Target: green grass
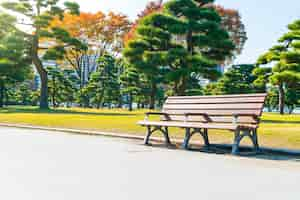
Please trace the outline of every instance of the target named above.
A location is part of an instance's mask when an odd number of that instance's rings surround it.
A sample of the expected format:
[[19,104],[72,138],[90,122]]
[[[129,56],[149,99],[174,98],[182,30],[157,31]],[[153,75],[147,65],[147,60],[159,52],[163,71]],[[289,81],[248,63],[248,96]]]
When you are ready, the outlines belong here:
[[[71,128],[89,130],[95,130],[128,134],[134,134],[145,135],[145,128],[136,125],[136,122],[143,119],[145,110],[140,110],[132,112],[129,112],[125,110],[115,109],[111,110],[103,109],[102,110],[92,109],[70,108],[70,109],[63,108],[51,110],[40,110],[35,107],[28,107],[15,106],[1,109],[0,110],[0,122],[5,123],[13,123],[51,127],[67,128]],[[260,144],[264,146],[270,147],[285,148],[300,149],[300,115],[289,115],[281,116],[277,114],[271,114],[267,113],[263,115],[261,126],[259,129],[259,134]],[[225,131],[218,131],[210,130],[210,138],[213,143],[231,143],[233,135]],[[183,130],[174,128],[171,131],[171,137],[182,138],[183,136]],[[250,144],[248,140],[244,140],[243,144]],[[194,140],[200,140],[199,136],[195,136]]]

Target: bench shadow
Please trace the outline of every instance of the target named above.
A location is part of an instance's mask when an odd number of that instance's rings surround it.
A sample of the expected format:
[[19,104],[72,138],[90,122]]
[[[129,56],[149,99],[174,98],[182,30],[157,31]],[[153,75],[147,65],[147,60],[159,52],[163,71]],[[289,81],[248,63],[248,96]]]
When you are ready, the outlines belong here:
[[[243,146],[241,146],[240,149],[239,155],[236,156],[251,158],[254,159],[268,160],[279,161],[285,161],[300,162],[300,154],[296,153],[288,154],[290,153],[281,152],[277,152],[279,151],[269,149],[267,150],[264,149],[257,153],[252,151],[251,147]],[[197,145],[194,144],[190,146],[189,151],[194,152],[199,152],[218,155],[231,155],[231,145],[223,144],[225,145],[215,144],[211,144],[210,148],[203,147],[205,146]],[[151,146],[157,148],[165,148],[177,150],[184,150],[181,148],[181,144],[177,144],[169,146],[167,146],[164,144],[156,143],[152,143]]]
[[27,114],[25,113],[32,114],[58,114],[77,115],[85,115],[104,116],[133,116],[137,114],[131,113],[126,113],[108,112],[103,112],[105,113],[99,112],[90,112],[69,110],[59,109],[37,109],[39,108],[33,109],[28,109],[16,108],[18,109],[14,109],[0,110],[0,113],[15,114],[13,113]]

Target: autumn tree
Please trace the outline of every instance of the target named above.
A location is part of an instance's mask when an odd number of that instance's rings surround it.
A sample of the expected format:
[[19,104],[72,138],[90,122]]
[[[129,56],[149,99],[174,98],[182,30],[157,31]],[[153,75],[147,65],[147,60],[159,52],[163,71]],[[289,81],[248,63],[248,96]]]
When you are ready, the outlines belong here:
[[300,82],[300,27],[300,19],[287,26],[288,28],[289,32],[285,33],[278,41],[280,43],[274,46],[267,52],[259,57],[257,64],[261,66],[269,64],[273,65],[272,69],[266,70],[260,70],[256,72],[260,77],[267,77],[270,83],[278,88],[279,104],[279,108],[280,114],[284,114],[284,108],[286,104],[286,94],[287,90],[296,88]]
[[234,42],[235,46],[234,52],[232,55],[232,57],[228,57],[227,62],[227,63],[231,63],[236,57],[237,56],[241,54],[245,44],[248,38],[247,37],[245,26],[242,21],[239,13],[237,10],[233,9],[224,8],[223,6],[212,4],[211,7],[213,7],[218,13],[221,17],[222,18],[221,22],[221,26],[228,32],[232,41]]
[[[25,37],[30,43],[31,56],[35,67],[40,77],[41,83],[40,108],[48,108],[48,77],[47,72],[41,58],[40,51],[42,50],[44,55],[44,59],[56,59],[63,58],[63,56],[66,52],[66,48],[73,46],[80,46],[82,45],[80,41],[74,38],[65,30],[61,27],[50,27],[50,22],[56,17],[63,19],[65,11],[71,14],[79,14],[79,8],[78,4],[70,2],[65,2],[63,7],[60,7],[60,0],[20,0],[16,1],[6,1],[0,4],[3,8],[16,14],[19,20],[18,25],[28,26],[30,30],[26,32],[18,26],[14,27],[23,32]],[[41,43],[42,38],[52,39],[53,43]]]
[[128,32],[130,26],[130,22],[127,16],[120,14],[112,12],[105,14],[100,11],[96,13],[91,13],[81,12],[79,16],[71,15],[66,13],[63,20],[56,18],[51,22],[52,26],[56,26],[64,28],[70,32],[71,36],[77,38],[81,41],[86,44],[87,48],[81,50],[69,48],[65,54],[65,58],[70,66],[75,69],[77,74],[81,81],[79,86],[83,87],[87,81],[86,78],[88,78],[92,72],[94,72],[97,66],[97,59],[102,56],[108,53],[113,54],[113,56],[118,55],[123,47],[123,39],[124,35]]

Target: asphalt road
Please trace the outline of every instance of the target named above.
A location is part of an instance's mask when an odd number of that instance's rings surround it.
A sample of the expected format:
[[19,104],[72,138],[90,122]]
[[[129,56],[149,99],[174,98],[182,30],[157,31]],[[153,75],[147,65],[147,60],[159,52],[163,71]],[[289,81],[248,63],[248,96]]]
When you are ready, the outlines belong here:
[[61,133],[26,129],[0,128],[0,199],[8,200],[131,200],[165,199],[170,200],[198,199],[211,200],[229,199],[258,200],[300,200],[300,162],[281,161],[247,158],[191,152],[154,147],[145,147],[138,141],[123,140],[103,137],[74,135]]

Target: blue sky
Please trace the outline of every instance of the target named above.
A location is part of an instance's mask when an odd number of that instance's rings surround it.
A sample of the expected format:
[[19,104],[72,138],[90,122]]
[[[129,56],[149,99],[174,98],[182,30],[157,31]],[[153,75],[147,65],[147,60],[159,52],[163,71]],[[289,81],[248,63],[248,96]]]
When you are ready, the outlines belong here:
[[[287,24],[297,19],[300,19],[300,0],[287,0],[283,1],[277,0],[240,0],[236,1],[232,0],[216,0],[216,3],[222,5],[227,8],[233,8],[239,10],[242,17],[242,20],[246,26],[247,33],[249,38],[241,55],[236,59],[235,63],[252,63],[256,61],[257,57],[273,45],[282,34],[287,30],[286,28]],[[74,0],[79,3],[83,11],[96,12],[94,11],[101,10],[106,12],[111,10],[120,12],[127,15],[132,19],[135,19],[136,15],[143,9],[149,0]]]

